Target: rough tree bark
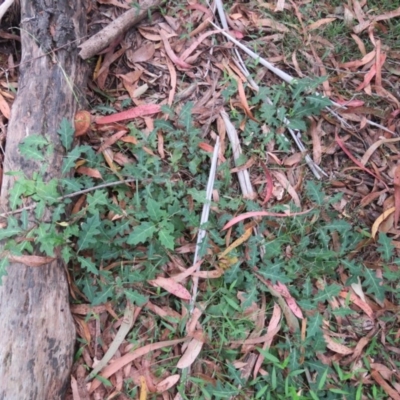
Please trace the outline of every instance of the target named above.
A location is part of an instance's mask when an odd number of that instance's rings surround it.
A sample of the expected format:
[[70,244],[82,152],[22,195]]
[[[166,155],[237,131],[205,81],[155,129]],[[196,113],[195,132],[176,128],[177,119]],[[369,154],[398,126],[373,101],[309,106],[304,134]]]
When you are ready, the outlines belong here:
[[[4,173],[11,171],[21,171],[30,178],[33,171],[38,171],[43,165],[20,156],[18,146],[22,139],[33,134],[42,134],[51,140],[55,148],[44,177],[46,181],[60,176],[63,152],[57,132],[63,116],[72,121],[78,107],[77,102],[85,83],[84,64],[77,58],[79,41],[86,33],[86,13],[81,0],[21,0],[21,28],[22,50],[18,94],[13,106],[9,122],[4,167]],[[0,290],[0,399],[54,400],[63,398],[68,384],[75,343],[75,330],[69,306],[67,281],[63,264],[59,259],[38,268],[13,262],[9,265]],[[1,212],[7,211],[8,194],[15,177],[4,175],[0,198]],[[50,221],[51,210],[47,210],[44,218]],[[32,221],[34,214],[29,215]]]

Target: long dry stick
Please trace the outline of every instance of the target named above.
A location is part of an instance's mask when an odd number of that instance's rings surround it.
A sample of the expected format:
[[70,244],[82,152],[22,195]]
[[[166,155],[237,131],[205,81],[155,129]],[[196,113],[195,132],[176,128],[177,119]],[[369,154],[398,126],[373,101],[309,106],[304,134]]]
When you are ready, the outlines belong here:
[[84,60],[93,56],[111,44],[117,37],[125,32],[148,16],[151,9],[160,5],[165,1],[163,0],[150,0],[143,3],[140,7],[133,7],[129,10],[113,21],[107,26],[79,46],[81,49],[79,56]]
[[[124,180],[113,182],[106,183],[95,186],[65,195],[57,198],[57,201],[61,201],[65,199],[74,197],[83,194],[91,192],[100,189],[119,185],[124,184],[135,182],[139,179],[136,178],[132,178]],[[37,205],[36,203],[29,206],[23,207],[9,212],[1,213],[0,218],[3,218],[10,215],[17,214],[25,210],[30,210],[34,209]]]
[[[216,173],[218,157],[219,149],[219,136],[217,139],[214,149],[207,186],[206,193],[206,201],[203,207],[200,223],[200,228],[198,234],[193,264],[194,266],[198,261],[199,251],[201,247],[202,243],[206,236],[206,230],[202,226],[208,222],[210,210],[212,195]],[[194,275],[193,280],[193,285],[191,298],[190,305],[190,313],[193,313],[194,307],[197,296],[198,284],[199,277]]]

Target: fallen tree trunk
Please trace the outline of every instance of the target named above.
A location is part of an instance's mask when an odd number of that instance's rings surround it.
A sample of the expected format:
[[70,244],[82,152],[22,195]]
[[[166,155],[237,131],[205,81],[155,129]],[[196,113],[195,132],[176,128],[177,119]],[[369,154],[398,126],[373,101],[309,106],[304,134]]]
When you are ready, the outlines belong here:
[[[80,0],[21,0],[21,26],[22,56],[17,97],[13,105],[8,129],[4,167],[4,173],[12,171],[22,171],[26,177],[31,177],[33,172],[39,172],[44,164],[26,159],[19,153],[18,146],[22,139],[34,134],[45,135],[54,146],[54,150],[48,161],[48,167],[42,175],[46,182],[53,178],[59,178],[63,156],[63,150],[57,132],[64,117],[72,121],[78,106],[76,100],[82,97],[80,92],[85,83],[84,65],[78,58],[77,46],[86,33],[86,12]],[[64,398],[73,359],[75,339],[75,329],[69,306],[68,287],[64,266],[56,249],[56,259],[50,263],[39,267],[29,266],[16,262],[10,262],[0,290],[0,399],[25,399],[52,400]],[[8,211],[8,195],[16,177],[4,175],[0,197],[1,212]],[[51,210],[46,210],[44,220],[51,221]],[[28,212],[30,221],[34,221],[34,210]]]

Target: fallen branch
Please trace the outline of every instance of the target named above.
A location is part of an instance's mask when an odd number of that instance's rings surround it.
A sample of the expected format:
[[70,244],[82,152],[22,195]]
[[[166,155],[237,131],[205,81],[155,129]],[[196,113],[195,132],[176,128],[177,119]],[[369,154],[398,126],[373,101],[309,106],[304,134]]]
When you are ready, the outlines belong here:
[[151,9],[162,4],[164,0],[146,0],[140,7],[134,7],[127,11],[89,39],[79,46],[81,49],[79,56],[85,60],[97,54],[113,42],[117,37],[125,32],[148,16]]

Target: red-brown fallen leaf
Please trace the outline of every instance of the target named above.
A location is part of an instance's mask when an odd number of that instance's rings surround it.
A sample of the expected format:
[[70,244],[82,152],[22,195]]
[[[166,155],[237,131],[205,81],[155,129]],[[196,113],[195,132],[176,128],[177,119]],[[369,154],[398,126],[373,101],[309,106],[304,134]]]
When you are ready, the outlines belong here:
[[350,301],[357,305],[360,308],[372,319],[374,319],[374,314],[372,308],[366,303],[361,299],[354,294],[354,293],[343,290],[344,291],[340,292],[340,296],[345,299],[349,297]]
[[232,168],[230,171],[233,175],[233,173],[237,173],[241,171],[247,170],[247,169],[251,168],[251,166],[255,164],[256,161],[254,157],[251,157],[243,164],[237,167]]
[[343,105],[347,107],[360,107],[364,105],[366,103],[363,101],[358,99],[346,100],[345,100],[341,98],[334,101],[338,104]]
[[47,257],[31,255],[25,255],[19,256],[15,255],[11,255],[7,257],[10,261],[19,263],[32,267],[39,267],[47,264],[51,262],[56,259],[53,257]]
[[128,131],[124,129],[118,132],[117,132],[110,137],[105,140],[98,150],[97,153],[101,153],[102,152],[106,149],[111,146],[115,143],[125,135],[126,135]]
[[382,65],[381,63],[382,57],[386,57],[386,54],[382,53],[381,52],[381,42],[380,40],[376,40],[376,54],[375,65],[376,69],[375,86],[376,91],[379,95],[379,91],[382,86],[382,77],[381,70]]
[[92,342],[91,341],[92,336],[88,324],[85,319],[81,318],[77,318],[76,320],[78,327],[78,332],[79,336],[83,339],[88,343]]
[[395,206],[394,223],[394,227],[396,228],[397,227],[400,215],[400,165],[396,167],[394,174],[394,192]]
[[176,70],[173,64],[168,57],[166,57],[166,61],[170,75],[170,83],[171,89],[169,93],[168,100],[168,105],[171,106],[173,102],[175,96],[177,84],[177,75]]
[[[154,42],[158,42],[162,40],[160,35],[158,29],[149,27],[139,27],[138,30],[142,36],[146,39]],[[168,34],[167,37],[171,37],[178,36],[174,33],[172,34]]]
[[367,17],[366,16],[359,1],[357,0],[353,0],[353,11],[359,23],[363,23]]
[[[282,316],[282,312],[281,309],[278,304],[274,303],[274,307],[272,316],[267,329],[267,334],[272,332],[274,331],[278,332],[280,330],[280,326],[279,322],[280,322]],[[254,367],[254,371],[253,374],[254,378],[256,378],[258,374],[258,372],[264,360],[264,356],[260,353]],[[264,342],[263,346],[263,350],[266,350],[270,348],[273,338],[272,336],[271,338],[270,338]]]
[[370,365],[371,369],[376,371],[379,372],[382,377],[387,380],[390,380],[394,373],[396,373],[395,370],[392,370],[385,365],[384,364],[376,363],[371,363]]
[[175,374],[168,377],[157,384],[156,387],[157,392],[161,393],[165,392],[171,388],[172,387],[176,385],[180,378],[180,376],[179,374]]
[[120,3],[119,1],[115,0],[97,0],[99,4],[115,5],[113,6],[119,7],[125,9],[130,9],[130,6],[127,4]]
[[372,192],[367,195],[361,199],[360,204],[359,202],[360,207],[364,208],[365,207],[380,196],[388,191],[389,190],[385,189],[384,190],[377,192]]
[[75,400],[80,400],[81,398],[79,392],[78,383],[76,379],[71,374],[71,387],[73,398]]
[[293,313],[294,315],[300,319],[304,318],[301,310],[298,306],[295,300],[291,295],[286,285],[278,281],[277,284],[273,285],[272,286],[274,290],[278,292],[281,296],[285,298],[286,302]]
[[221,277],[224,273],[225,272],[221,269],[217,268],[216,270],[200,271],[193,273],[192,276],[197,277],[201,279],[215,279]]
[[374,21],[379,21],[391,19],[400,16],[400,7],[395,10],[391,11],[388,12],[375,17],[374,16]]
[[265,216],[278,217],[292,217],[302,215],[309,213],[309,212],[313,210],[311,209],[300,212],[288,212],[287,214],[264,211],[260,211],[248,212],[235,217],[225,225],[221,230],[225,230],[242,221],[248,218],[252,218]]
[[[385,221],[389,216],[395,212],[395,207],[392,207],[386,210],[376,219],[371,228],[371,237],[374,239],[383,221]],[[387,232],[387,230],[382,230],[385,232]]]
[[313,147],[313,159],[316,164],[319,165],[321,161],[322,155],[321,136],[323,132],[321,127],[322,125],[323,119],[321,118],[318,122],[318,124],[315,123],[313,119],[311,119],[311,129],[310,131],[312,139]]
[[262,343],[266,341],[269,341],[273,339],[280,329],[280,325],[279,325],[273,329],[270,330],[269,329],[267,333],[261,336],[253,338],[251,338],[243,340],[231,341],[230,344],[233,345],[244,345],[242,346],[250,345],[254,345]]
[[0,93],[0,111],[4,116],[6,119],[10,119],[10,108],[8,104],[2,95]]
[[138,140],[135,137],[131,136],[126,136],[121,138],[121,141],[128,143],[130,143],[136,145],[138,144]]
[[383,378],[378,371],[374,370],[371,372],[371,376],[393,400],[400,400],[400,396],[397,391],[392,388]]
[[233,30],[228,33],[231,33],[236,39],[240,40],[244,38],[244,34],[241,32],[237,30]]
[[190,300],[191,296],[188,290],[183,286],[175,281],[174,279],[170,278],[159,277],[154,280],[150,280],[149,283],[154,286],[163,288],[164,289],[175,296],[184,300]]
[[277,292],[273,287],[271,281],[265,278],[261,275],[254,271],[254,273],[259,280],[267,287],[272,295],[276,298],[283,313],[287,322],[288,327],[291,332],[296,332],[299,328],[299,323],[297,318],[286,304],[285,300],[280,293]]
[[292,297],[288,297],[290,298],[286,298],[286,302],[288,306],[295,316],[300,319],[304,319],[304,317],[301,310],[298,306],[294,298]]
[[170,44],[169,44],[166,31],[165,31],[161,29],[160,31],[160,35],[162,39],[164,46],[166,52],[168,56],[174,64],[182,69],[188,69],[192,68],[192,66],[179,58],[174,52],[172,49]]
[[95,178],[102,179],[102,176],[100,172],[96,169],[91,168],[82,166],[75,171],[78,173],[83,174],[81,175],[86,175],[90,177]]
[[360,358],[360,357],[363,353],[363,349],[367,346],[370,341],[370,338],[366,337],[361,337],[356,346],[354,349],[353,354],[345,360],[342,361],[343,365],[348,365]]
[[362,55],[365,56],[367,54],[366,49],[364,42],[360,39],[360,37],[355,34],[351,34],[351,36],[356,43]]
[[175,275],[168,279],[170,279],[174,281],[174,282],[179,283],[183,281],[188,277],[190,276],[195,272],[199,270],[203,260],[198,260],[194,265]]
[[169,318],[173,318],[178,321],[182,319],[182,315],[177,312],[169,307],[165,306],[162,308],[148,301],[145,306],[145,308],[151,311],[162,318],[166,319],[167,321]]
[[161,159],[163,159],[165,158],[164,143],[164,139],[163,135],[161,131],[158,131],[157,134],[158,143],[157,144],[158,153],[159,153]]
[[263,202],[260,204],[264,205],[268,202],[272,195],[273,189],[273,184],[272,177],[269,171],[266,166],[263,162],[261,162],[261,166],[264,171],[265,176],[266,178],[267,184],[265,189],[265,193]]
[[384,138],[377,141],[370,146],[360,161],[365,166],[369,159],[379,146],[386,143],[393,143],[399,141],[400,141],[400,138],[397,138],[387,139]]
[[253,115],[251,111],[248,103],[247,100],[243,84],[240,78],[239,78],[237,79],[236,79],[238,87],[238,91],[240,102],[247,116],[251,119],[257,122],[259,122]]
[[323,335],[328,348],[336,353],[344,355],[349,355],[353,353],[353,349],[334,341],[328,334],[324,333]]
[[265,27],[272,28],[273,31],[282,32],[282,33],[286,33],[290,32],[289,28],[283,24],[278,22],[274,19],[270,18],[262,18],[256,20],[255,23],[257,27]]
[[99,314],[103,312],[107,311],[107,304],[102,304],[97,306],[93,306],[89,304],[73,304],[75,305],[71,305],[70,309],[73,314],[83,315],[92,314]]
[[126,50],[126,46],[122,44],[122,48],[114,53],[114,50],[111,50],[105,54],[104,60],[99,70],[98,70],[96,79],[99,87],[100,89],[104,89],[106,80],[109,73],[109,69],[112,63],[113,63],[120,57],[124,54]]
[[332,17],[328,18],[324,18],[312,23],[308,26],[306,28],[307,31],[309,31],[317,29],[323,25],[329,24],[330,23],[336,20],[336,18],[335,17]]
[[96,121],[97,124],[107,124],[129,119],[133,119],[139,117],[155,114],[161,111],[161,106],[156,104],[144,104],[146,105],[141,105],[125,111],[111,115],[99,118]]
[[74,206],[71,212],[72,215],[77,214],[81,209],[86,199],[86,195],[81,195],[74,205]]
[[200,142],[198,145],[199,148],[209,153],[213,153],[214,151],[214,147],[209,144],[204,142]]
[[348,157],[359,167],[363,170],[371,175],[375,178],[379,180],[381,180],[380,178],[367,168],[358,160],[357,160],[347,148],[344,143],[338,135],[337,130],[335,133],[335,139],[337,143]]
[[202,348],[204,343],[202,341],[195,339],[197,338],[192,338],[192,339],[188,345],[184,353],[178,362],[176,367],[180,369],[183,369],[188,367],[193,364],[200,352]]
[[[126,137],[122,137],[120,140],[124,142],[129,143],[136,145],[138,144],[138,140],[135,137],[131,136],[124,136]],[[143,146],[142,149],[147,153],[153,156],[157,156],[156,155],[152,150],[145,146]]]
[[[130,363],[136,359],[141,357],[153,351],[184,342],[185,338],[182,339],[178,339],[149,344],[130,352],[119,358],[115,360],[110,364],[102,370],[100,376],[104,378],[108,378],[126,365]],[[92,383],[89,390],[90,394],[91,393],[100,386],[102,382],[96,379]]]
[[130,157],[127,156],[127,155],[120,152],[119,152],[115,154],[114,155],[113,161],[119,165],[122,166],[134,163],[134,159]]
[[213,18],[213,15],[210,9],[205,6],[201,4],[195,3],[196,4],[189,5],[188,4],[187,9],[191,10],[193,9],[198,10],[204,13],[207,17],[212,18]]
[[375,50],[372,51],[359,60],[356,60],[348,62],[341,64],[339,64],[339,67],[344,68],[359,68],[359,67],[367,64],[374,59],[374,58],[376,54]]
[[215,31],[210,31],[205,33],[200,36],[199,37],[196,41],[192,43],[190,47],[183,52],[180,56],[181,61],[185,61],[196,49],[200,44],[204,42],[204,41],[207,37],[217,33],[220,31],[216,30],[213,30]]
[[[204,151],[205,151],[209,153],[213,153],[214,151],[214,147],[209,144],[204,142],[200,142],[198,145],[198,147]],[[221,162],[225,162],[226,160],[224,156],[220,154],[219,157],[219,159]],[[231,171],[232,173],[232,170]]]
[[283,188],[292,198],[294,202],[297,207],[301,208],[300,198],[299,197],[296,191],[284,174],[284,173],[277,171],[272,171],[272,173],[275,178],[280,184]]
[[[368,72],[369,73],[365,74],[363,82],[354,90],[356,91],[360,91],[366,87],[371,81],[373,79],[377,72],[376,64],[374,64]],[[386,54],[384,53],[382,53],[380,59],[379,66],[382,67],[385,62],[386,58]]]
[[129,50],[125,53],[127,58],[132,64],[140,62],[145,62],[151,59],[153,56],[155,52],[155,46],[151,41],[150,43],[146,43],[142,46],[134,51]]

